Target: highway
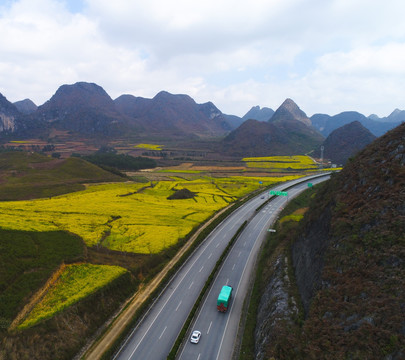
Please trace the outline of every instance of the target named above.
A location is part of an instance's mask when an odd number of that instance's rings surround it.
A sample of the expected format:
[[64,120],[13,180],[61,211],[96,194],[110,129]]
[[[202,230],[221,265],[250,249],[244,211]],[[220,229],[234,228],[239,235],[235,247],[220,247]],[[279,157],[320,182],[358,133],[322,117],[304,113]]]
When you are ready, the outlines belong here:
[[[231,239],[246,219],[251,221],[239,237],[226,259],[205,301],[197,318],[194,328],[202,331],[202,337],[199,344],[189,344],[187,341],[180,355],[180,359],[230,359],[232,354],[240,317],[242,306],[248,283],[252,276],[253,264],[268,227],[275,219],[280,210],[289,199],[308,187],[306,182],[288,190],[289,196],[274,197],[265,208],[256,213],[255,209],[267,200],[268,191],[255,197],[235,211],[214,230],[196,250],[179,270],[168,285],[157,299],[149,311],[123,344],[114,359],[138,359],[159,360],[166,359],[180,331],[200,292],[217,261]],[[218,313],[216,309],[216,297],[224,283],[233,286],[233,300],[227,314]],[[276,187],[273,190],[283,190],[287,187],[295,184],[303,180],[299,179]],[[309,180],[314,184],[321,180]]]

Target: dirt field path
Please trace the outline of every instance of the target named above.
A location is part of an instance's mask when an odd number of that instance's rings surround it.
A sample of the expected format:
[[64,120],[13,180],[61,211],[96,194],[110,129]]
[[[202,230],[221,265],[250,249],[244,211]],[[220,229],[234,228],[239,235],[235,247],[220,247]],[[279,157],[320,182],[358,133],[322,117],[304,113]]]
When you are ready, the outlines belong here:
[[168,264],[164,268],[147,286],[139,289],[132,299],[129,304],[112,322],[112,324],[106,332],[102,335],[101,339],[97,339],[89,348],[81,359],[94,360],[99,360],[104,353],[106,351],[113,345],[115,341],[125,329],[127,325],[131,320],[138,309],[154,290],[157,288],[168,272],[179,260],[183,254],[187,251],[197,238],[201,231],[207,226],[216,218],[224,212],[229,207],[226,207],[219,212],[199,229]]

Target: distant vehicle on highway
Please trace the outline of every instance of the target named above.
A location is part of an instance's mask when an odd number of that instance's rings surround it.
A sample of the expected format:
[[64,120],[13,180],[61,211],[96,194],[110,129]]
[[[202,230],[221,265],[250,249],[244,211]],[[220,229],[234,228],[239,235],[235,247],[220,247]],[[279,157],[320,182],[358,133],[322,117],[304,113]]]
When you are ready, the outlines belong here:
[[201,332],[197,330],[194,330],[191,336],[190,341],[192,343],[193,343],[197,344],[199,341],[201,337]]
[[224,285],[226,286],[223,286],[217,300],[217,310],[221,312],[226,312],[228,308],[229,304],[230,301],[232,296],[232,292],[233,288],[230,286]]

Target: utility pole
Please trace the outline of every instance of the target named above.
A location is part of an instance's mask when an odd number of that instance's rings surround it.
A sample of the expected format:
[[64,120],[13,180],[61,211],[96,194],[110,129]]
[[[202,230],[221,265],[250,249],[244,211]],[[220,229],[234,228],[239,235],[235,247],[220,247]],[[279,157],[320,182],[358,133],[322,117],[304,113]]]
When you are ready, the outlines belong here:
[[321,169],[323,169],[323,157],[324,147],[322,144],[321,149]]

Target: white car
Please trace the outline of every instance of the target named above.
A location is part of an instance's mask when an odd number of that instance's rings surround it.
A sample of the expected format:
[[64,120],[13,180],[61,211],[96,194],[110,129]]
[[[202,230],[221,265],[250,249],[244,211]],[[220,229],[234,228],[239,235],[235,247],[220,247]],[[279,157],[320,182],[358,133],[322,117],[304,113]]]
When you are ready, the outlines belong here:
[[201,332],[197,330],[194,330],[192,334],[190,339],[191,343],[193,343],[197,344],[199,341],[201,337]]

